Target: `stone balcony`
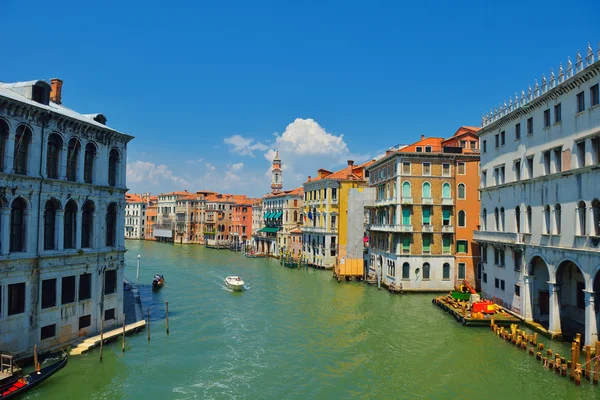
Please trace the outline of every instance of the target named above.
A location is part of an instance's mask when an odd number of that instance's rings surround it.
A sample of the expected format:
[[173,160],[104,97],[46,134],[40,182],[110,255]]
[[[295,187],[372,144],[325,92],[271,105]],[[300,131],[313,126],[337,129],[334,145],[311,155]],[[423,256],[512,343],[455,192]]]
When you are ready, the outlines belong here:
[[402,197],[401,200],[401,204],[413,204],[413,198],[411,197]]
[[387,198],[385,199],[379,199],[375,200],[375,206],[388,206],[394,204],[395,204],[395,199],[391,198]]
[[454,233],[454,227],[450,225],[443,225],[442,228],[442,233]]
[[442,198],[442,205],[454,205],[454,199],[450,198]]
[[308,226],[302,226],[301,229],[302,232],[311,233],[323,233],[327,232],[327,228],[326,227]]
[[433,204],[433,198],[429,197],[423,197],[422,200],[422,204],[429,204],[429,205]]
[[433,226],[431,225],[424,225],[426,224],[422,225],[422,232],[433,232]]
[[392,224],[369,224],[368,226],[367,224],[367,229],[373,231],[395,232],[402,232],[402,225]]
[[482,231],[474,231],[474,240],[478,242],[494,243],[517,244],[524,244],[524,235],[519,233],[511,232],[504,232]]

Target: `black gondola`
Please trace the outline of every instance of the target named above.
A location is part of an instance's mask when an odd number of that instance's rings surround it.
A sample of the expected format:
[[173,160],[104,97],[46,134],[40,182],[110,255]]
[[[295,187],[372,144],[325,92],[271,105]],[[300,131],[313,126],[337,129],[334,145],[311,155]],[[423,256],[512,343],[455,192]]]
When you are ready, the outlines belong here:
[[0,384],[0,399],[9,399],[18,396],[38,385],[63,368],[67,363],[68,359],[68,355],[65,354],[62,360],[46,367],[41,368],[39,372],[35,371],[25,376],[17,376],[10,378],[8,382]]
[[157,274],[154,278],[154,279],[152,283],[152,289],[155,290],[160,290],[164,285],[164,277],[163,275],[159,275]]

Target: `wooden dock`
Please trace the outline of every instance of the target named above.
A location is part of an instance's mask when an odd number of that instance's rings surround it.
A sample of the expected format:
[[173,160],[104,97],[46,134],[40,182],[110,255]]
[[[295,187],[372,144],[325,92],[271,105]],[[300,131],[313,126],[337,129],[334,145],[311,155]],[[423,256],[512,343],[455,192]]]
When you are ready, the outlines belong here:
[[455,318],[457,322],[461,323],[464,326],[490,326],[492,320],[494,320],[495,325],[502,326],[508,326],[512,324],[518,324],[521,320],[507,312],[500,305],[495,305],[496,312],[493,314],[471,314],[470,309],[469,302],[456,300],[449,295],[433,298],[432,303],[443,309]]
[[[79,355],[87,352],[93,348],[100,345],[100,335],[86,338],[82,341],[74,344],[72,349],[69,355]],[[110,331],[103,333],[103,343],[108,343],[122,336],[123,332],[123,327],[119,327]],[[125,326],[125,333],[126,335],[143,330],[146,326],[146,321],[142,319],[142,320]]]

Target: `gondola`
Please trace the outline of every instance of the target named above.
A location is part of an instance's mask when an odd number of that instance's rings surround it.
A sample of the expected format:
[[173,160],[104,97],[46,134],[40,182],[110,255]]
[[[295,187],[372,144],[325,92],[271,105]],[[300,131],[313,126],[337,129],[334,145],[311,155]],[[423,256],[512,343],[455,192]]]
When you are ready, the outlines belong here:
[[39,372],[35,371],[27,375],[21,377],[17,376],[10,378],[8,382],[0,384],[0,400],[8,399],[16,397],[38,385],[63,368],[67,363],[68,359],[68,355],[64,354],[62,360],[46,367],[41,368]]
[[156,275],[152,283],[152,289],[155,291],[160,290],[165,284],[164,276],[162,275]]

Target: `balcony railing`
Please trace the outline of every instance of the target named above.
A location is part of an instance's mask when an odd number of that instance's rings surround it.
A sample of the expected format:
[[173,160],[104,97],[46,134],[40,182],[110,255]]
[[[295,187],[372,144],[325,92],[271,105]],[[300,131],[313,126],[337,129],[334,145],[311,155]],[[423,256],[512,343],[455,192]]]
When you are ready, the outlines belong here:
[[396,232],[403,232],[402,225],[392,224],[370,224],[366,226],[368,230],[375,231]]
[[433,199],[430,197],[423,197],[422,200],[422,204],[433,204]]
[[402,197],[401,202],[403,204],[413,204],[413,198],[411,197]]
[[378,206],[387,206],[391,205],[395,203],[395,199],[391,198],[388,198],[384,199],[379,199],[375,200],[375,205]]
[[308,226],[302,226],[301,229],[304,232],[309,232],[322,233],[327,232],[327,231],[326,227]]
[[402,229],[402,232],[412,232],[413,230],[413,229],[412,225],[401,225]]
[[510,244],[525,244],[524,235],[520,233],[508,232],[479,231],[478,231],[474,231],[474,240],[480,242],[496,242]]
[[450,198],[442,198],[442,205],[454,205],[454,199]]
[[422,232],[433,232],[433,226],[431,225],[424,225],[426,224],[422,225]]
[[445,233],[454,233],[454,227],[451,225],[443,225],[442,228],[442,232]]

